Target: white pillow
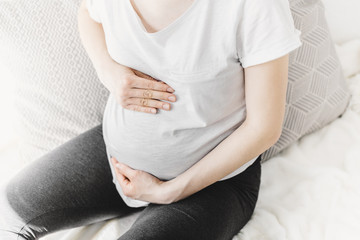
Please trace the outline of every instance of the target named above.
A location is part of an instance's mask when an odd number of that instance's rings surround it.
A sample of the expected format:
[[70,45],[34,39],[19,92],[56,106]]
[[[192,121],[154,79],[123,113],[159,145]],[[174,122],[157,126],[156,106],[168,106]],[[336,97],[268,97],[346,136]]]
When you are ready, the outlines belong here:
[[19,151],[22,158],[20,161],[27,163],[40,157],[66,141],[72,138],[102,122],[103,113],[109,93],[99,80],[90,60],[81,43],[77,26],[77,16],[80,0],[44,0],[40,1],[18,0],[0,0],[0,65],[4,66],[11,71],[12,78],[5,81],[15,81],[16,91],[15,103],[20,137]]

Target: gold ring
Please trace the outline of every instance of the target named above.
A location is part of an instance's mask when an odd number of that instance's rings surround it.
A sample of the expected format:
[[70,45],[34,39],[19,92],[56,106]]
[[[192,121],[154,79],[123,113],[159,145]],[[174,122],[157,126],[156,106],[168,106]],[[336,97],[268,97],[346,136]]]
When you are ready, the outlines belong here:
[[148,100],[144,98],[143,97],[140,101],[143,106],[147,106]]
[[151,91],[147,89],[148,90],[146,90],[143,92],[143,96],[147,98],[152,98],[152,91]]

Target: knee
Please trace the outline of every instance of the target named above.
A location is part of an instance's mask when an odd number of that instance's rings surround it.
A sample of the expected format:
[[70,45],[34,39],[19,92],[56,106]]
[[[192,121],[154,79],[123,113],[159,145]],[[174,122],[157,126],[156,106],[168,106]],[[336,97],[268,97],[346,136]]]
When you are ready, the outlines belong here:
[[36,239],[34,234],[24,221],[20,218],[18,214],[12,207],[8,199],[9,190],[7,190],[7,184],[1,184],[0,189],[0,240],[32,240]]

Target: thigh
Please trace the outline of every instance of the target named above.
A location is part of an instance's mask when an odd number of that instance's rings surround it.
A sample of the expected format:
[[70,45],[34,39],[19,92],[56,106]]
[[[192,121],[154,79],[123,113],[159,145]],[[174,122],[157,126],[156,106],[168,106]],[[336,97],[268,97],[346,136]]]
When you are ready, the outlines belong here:
[[108,161],[102,134],[102,125],[100,124],[65,143],[32,163],[16,175],[7,185],[0,197],[4,203],[0,210],[8,213],[1,217],[7,222],[7,226],[0,226],[1,231],[8,230],[8,235],[12,233],[20,236],[20,239],[36,239],[47,234],[58,230],[76,227],[128,214],[132,209],[125,204],[118,193],[112,181],[112,176]]
[[253,213],[258,197],[260,183],[261,169],[260,158],[243,172],[232,178],[217,182],[186,198],[174,203],[164,205],[151,203],[144,209],[129,230],[118,239],[121,240],[163,240],[167,239],[178,240],[200,240],[204,239],[209,240],[231,240],[243,227],[250,219]]

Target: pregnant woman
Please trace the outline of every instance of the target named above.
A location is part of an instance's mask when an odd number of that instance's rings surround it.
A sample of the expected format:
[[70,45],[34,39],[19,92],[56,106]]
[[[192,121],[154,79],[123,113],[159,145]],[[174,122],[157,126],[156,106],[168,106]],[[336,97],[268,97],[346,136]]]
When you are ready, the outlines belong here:
[[242,229],[252,216],[258,197],[261,174],[261,154],[277,142],[281,133],[285,109],[289,53],[301,45],[300,31],[295,28],[287,0],[86,0],[81,3],[78,16],[80,37],[101,81],[110,92],[102,123],[65,143],[28,166],[6,184],[0,194],[1,209],[0,236],[1,240],[22,239],[37,239],[49,233],[123,216],[136,211],[142,211],[129,230],[117,239],[124,240],[162,240],[183,239],[230,240]]

